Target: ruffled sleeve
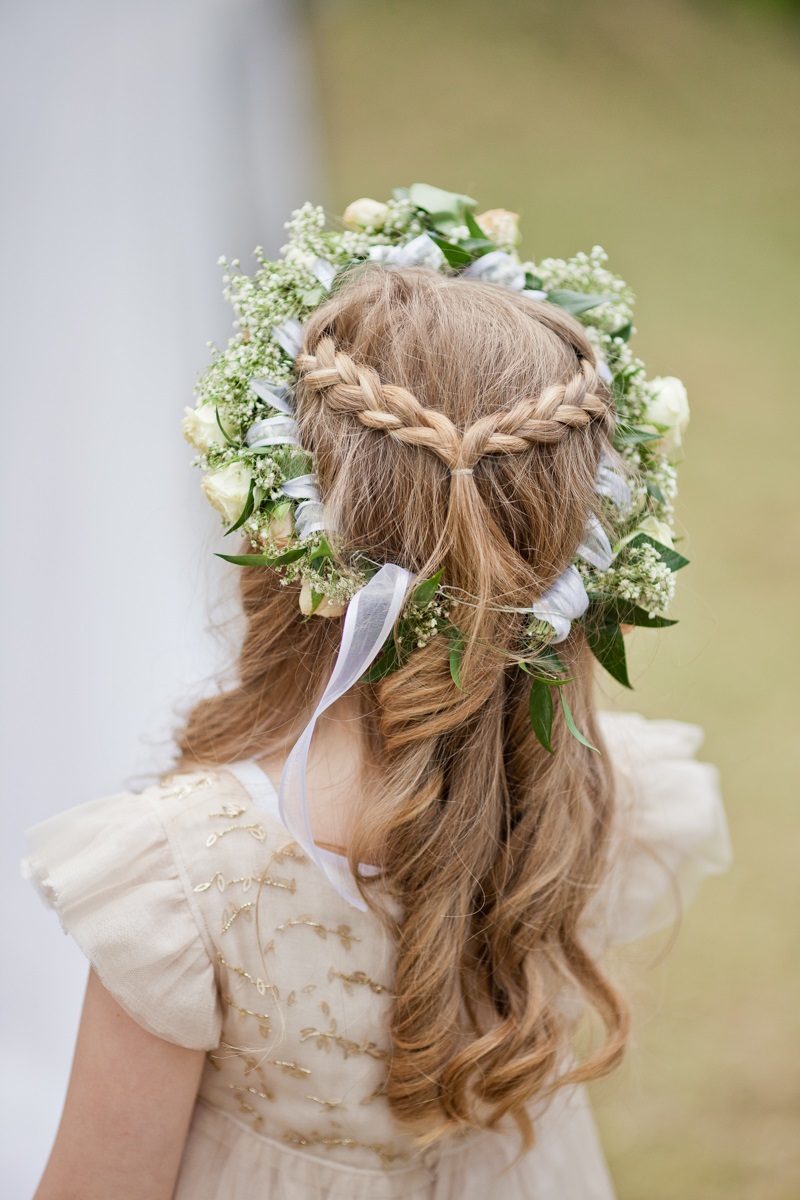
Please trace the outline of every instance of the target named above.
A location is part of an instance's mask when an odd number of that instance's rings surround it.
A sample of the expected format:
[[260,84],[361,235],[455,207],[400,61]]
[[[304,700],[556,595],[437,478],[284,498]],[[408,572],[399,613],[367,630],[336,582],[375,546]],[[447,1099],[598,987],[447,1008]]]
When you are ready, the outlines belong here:
[[704,737],[700,727],[671,720],[647,720],[636,713],[600,713],[601,726],[616,780],[619,812],[618,841],[610,873],[585,911],[586,925],[600,942],[629,942],[657,930],[677,918],[707,876],[724,872],[731,864],[731,844],[715,766],[694,759]]
[[22,873],[33,880],[46,903],[57,911],[64,930],[74,938],[108,991],[137,1023],[160,1038],[193,1049],[214,1049],[219,1043],[221,1017],[210,943],[181,876],[181,871],[153,798],[147,793],[118,795],[93,801],[63,813],[31,828],[26,834],[32,854],[22,864]]

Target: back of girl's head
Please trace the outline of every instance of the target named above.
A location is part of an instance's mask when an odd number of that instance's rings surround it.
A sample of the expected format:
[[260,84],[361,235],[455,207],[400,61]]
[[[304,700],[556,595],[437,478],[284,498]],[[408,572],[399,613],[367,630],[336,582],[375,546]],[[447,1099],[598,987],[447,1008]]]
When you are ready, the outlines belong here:
[[[567,1052],[571,1027],[558,998],[565,986],[577,989],[604,1019],[608,1038],[571,1078],[591,1078],[613,1067],[624,1046],[628,1018],[622,1001],[580,941],[580,914],[605,870],[614,803],[608,764],[554,723],[552,756],[537,742],[528,717],[529,676],[520,667],[530,606],[570,564],[595,501],[594,478],[611,430],[610,396],[597,374],[597,357],[581,326],[558,309],[502,288],[419,269],[357,268],[305,325],[303,353],[297,361],[296,411],[303,445],[313,452],[323,499],[335,525],[337,554],[399,564],[425,578],[442,569],[451,620],[464,645],[459,688],[451,676],[449,640],[434,635],[380,683],[359,685],[369,743],[369,808],[360,813],[350,847],[351,864],[380,863],[380,885],[401,900],[391,1057],[385,1093],[396,1115],[435,1135],[458,1125],[489,1126],[509,1114],[529,1134],[524,1106],[551,1084]],[[199,704],[191,715],[181,743],[186,759],[218,762],[262,751],[320,694],[338,646],[339,620],[302,619],[293,587],[280,587],[271,571],[244,569],[241,590],[248,622],[237,688]],[[559,653],[567,671],[570,709],[590,740],[599,745],[592,700],[592,660],[581,631],[575,627]],[[378,907],[375,882],[364,879],[364,895]]]

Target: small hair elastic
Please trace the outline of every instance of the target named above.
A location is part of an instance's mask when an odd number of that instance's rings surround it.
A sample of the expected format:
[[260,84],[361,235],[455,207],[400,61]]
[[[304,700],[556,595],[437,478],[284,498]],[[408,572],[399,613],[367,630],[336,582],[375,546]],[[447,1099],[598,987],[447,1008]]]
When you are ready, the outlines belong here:
[[467,468],[458,468],[451,470],[451,475],[473,475],[475,468],[469,467]]

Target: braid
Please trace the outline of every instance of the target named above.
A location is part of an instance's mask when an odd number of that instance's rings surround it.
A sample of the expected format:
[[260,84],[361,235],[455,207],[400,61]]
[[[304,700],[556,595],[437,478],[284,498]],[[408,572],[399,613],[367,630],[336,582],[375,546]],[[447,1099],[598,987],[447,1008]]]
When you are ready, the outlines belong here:
[[351,413],[366,427],[383,431],[404,444],[422,446],[437,456],[452,471],[469,471],[485,455],[521,454],[536,444],[561,442],[573,429],[585,428],[593,422],[611,425],[610,402],[604,395],[594,364],[582,357],[579,371],[566,382],[550,386],[539,396],[520,399],[508,410],[492,413],[476,421],[462,434],[447,416],[435,409],[424,407],[408,389],[382,383],[374,368],[356,363],[347,353],[337,349],[331,336],[322,336],[312,354],[302,354],[297,360],[297,369],[309,389],[325,394],[327,404],[335,411]]

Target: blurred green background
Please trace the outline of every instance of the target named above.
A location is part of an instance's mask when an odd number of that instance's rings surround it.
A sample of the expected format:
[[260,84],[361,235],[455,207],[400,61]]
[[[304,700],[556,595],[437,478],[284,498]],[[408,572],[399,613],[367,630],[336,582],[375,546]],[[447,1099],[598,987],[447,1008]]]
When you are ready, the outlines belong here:
[[505,207],[521,212],[525,254],[566,256],[600,242],[638,294],[636,349],[653,374],[676,374],[686,381],[693,408],[678,512],[692,566],[679,578],[678,628],[666,635],[638,632],[632,648],[637,692],[620,697],[608,688],[605,702],[701,723],[707,730],[705,756],[720,765],[736,854],[734,872],[709,882],[687,916],[676,947],[638,989],[636,1049],[621,1072],[593,1089],[598,1119],[621,1200],[796,1200],[800,1195],[800,876],[796,809],[798,644],[794,632],[797,581],[798,309],[800,38],[777,4],[721,5],[639,0],[600,4],[582,0],[330,0],[312,13],[331,211],[364,194],[383,200],[397,184],[423,181],[476,196],[482,208]]

